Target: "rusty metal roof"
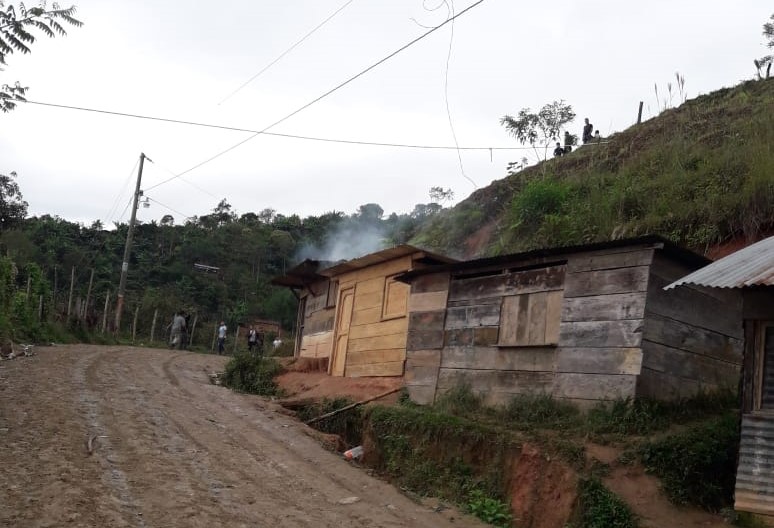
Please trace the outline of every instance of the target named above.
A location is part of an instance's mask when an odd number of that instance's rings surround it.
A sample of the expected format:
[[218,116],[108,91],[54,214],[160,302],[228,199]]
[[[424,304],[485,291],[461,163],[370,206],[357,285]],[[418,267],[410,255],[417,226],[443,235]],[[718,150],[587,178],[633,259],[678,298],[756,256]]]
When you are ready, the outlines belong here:
[[435,254],[407,244],[403,244],[390,248],[368,254],[358,258],[343,262],[318,272],[320,274],[328,277],[332,277],[398,258],[418,253],[422,253],[416,260],[429,264],[443,264],[455,262],[454,259],[441,255]]
[[774,235],[740,250],[716,261],[668,285],[663,289],[668,289],[685,284],[691,284],[700,286],[722,288],[738,288],[752,286],[774,286]]

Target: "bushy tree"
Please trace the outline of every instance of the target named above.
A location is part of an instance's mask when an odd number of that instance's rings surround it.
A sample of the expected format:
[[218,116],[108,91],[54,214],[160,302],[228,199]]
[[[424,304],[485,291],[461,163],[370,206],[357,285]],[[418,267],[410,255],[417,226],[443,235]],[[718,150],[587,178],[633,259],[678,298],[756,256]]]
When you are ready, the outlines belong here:
[[26,217],[28,204],[23,199],[18,185],[15,179],[17,175],[13,172],[8,175],[0,174],[0,233],[16,226]]
[[[544,105],[537,113],[533,113],[528,107],[520,110],[516,117],[507,114],[501,118],[500,124],[504,126],[508,132],[522,144],[528,144],[533,147],[538,158],[547,159],[548,149],[552,141],[558,141],[563,128],[573,121],[576,116],[571,106],[560,100]],[[540,145],[543,149],[542,157],[537,149]]]
[[[56,3],[51,4],[51,9],[48,9],[45,0],[41,0],[37,7],[27,8],[23,2],[8,2],[0,0],[0,70],[7,64],[6,57],[18,51],[24,54],[30,53],[30,46],[36,38],[33,32],[37,31],[49,37],[62,36],[67,34],[61,23],[65,23],[77,27],[82,26],[82,22],[74,18],[76,7],[72,6],[68,8],[62,8]],[[7,112],[14,109],[17,101],[23,101],[28,87],[22,86],[18,81],[12,84],[3,84],[0,88],[0,110]]]
[[[757,70],[758,79],[769,78],[772,66],[774,62],[774,55],[767,55],[754,61]],[[766,45],[769,49],[774,48],[774,14],[772,14],[770,18],[771,22],[768,22],[763,25],[763,35],[768,41]]]

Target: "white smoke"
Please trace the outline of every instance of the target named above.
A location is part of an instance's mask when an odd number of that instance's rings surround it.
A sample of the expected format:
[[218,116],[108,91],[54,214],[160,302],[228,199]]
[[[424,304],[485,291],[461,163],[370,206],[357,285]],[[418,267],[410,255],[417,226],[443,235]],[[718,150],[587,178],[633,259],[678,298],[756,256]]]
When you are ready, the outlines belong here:
[[297,253],[296,260],[300,262],[306,259],[310,259],[322,261],[335,262],[357,258],[392,246],[386,238],[384,230],[378,226],[347,223],[328,235],[323,246],[309,245],[303,246]]

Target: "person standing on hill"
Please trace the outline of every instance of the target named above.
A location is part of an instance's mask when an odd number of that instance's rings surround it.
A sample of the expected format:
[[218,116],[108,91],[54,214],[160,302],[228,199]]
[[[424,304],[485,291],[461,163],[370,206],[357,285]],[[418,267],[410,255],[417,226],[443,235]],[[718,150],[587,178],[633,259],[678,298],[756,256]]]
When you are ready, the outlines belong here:
[[251,354],[258,343],[258,338],[259,334],[252,325],[248,332],[247,337],[248,349]]
[[553,153],[555,157],[559,157],[565,154],[565,152],[563,148],[560,143],[561,142],[556,142],[556,147],[553,152]]
[[227,327],[224,321],[221,321],[220,325],[217,332],[217,337],[218,355],[223,355],[225,348],[225,344],[227,329]]
[[593,125],[589,122],[589,118],[585,118],[585,124],[583,130],[582,140],[584,144],[590,142],[593,138]]

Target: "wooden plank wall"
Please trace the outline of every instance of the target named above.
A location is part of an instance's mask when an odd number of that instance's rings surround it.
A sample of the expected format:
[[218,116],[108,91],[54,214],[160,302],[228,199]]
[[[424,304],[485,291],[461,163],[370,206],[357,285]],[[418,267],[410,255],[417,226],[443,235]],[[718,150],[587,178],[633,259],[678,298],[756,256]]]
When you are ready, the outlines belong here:
[[421,404],[430,404],[434,403],[444,340],[444,327],[449,284],[449,273],[439,273],[419,277],[412,282],[409,300],[409,320],[406,350],[405,384],[412,400]]
[[303,321],[299,321],[298,325],[303,327],[297,357],[312,357],[316,358],[329,357],[331,353],[333,326],[335,315],[335,306],[327,307],[328,297],[329,281],[325,280],[317,283],[305,291],[305,305],[303,317]]
[[387,289],[386,278],[411,268],[412,255],[377,264],[338,276],[340,292],[355,286],[355,295],[347,349],[344,375],[348,377],[377,376],[403,376],[406,356],[406,345],[408,322],[407,314],[400,315],[395,313],[385,315],[383,311],[386,291],[392,307],[408,304],[400,300],[400,295],[408,296],[409,286],[398,282]]
[[552,393],[557,349],[549,344],[556,342],[559,312],[565,269],[564,265],[554,265],[541,268],[469,278],[451,279],[436,390],[436,398],[456,386],[467,384],[490,405],[505,404],[515,395],[527,393]]
[[583,407],[589,407],[599,402],[634,396],[636,385],[642,362],[641,341],[649,272],[654,249],[646,247],[630,247],[576,254],[568,256],[557,353],[554,396],[570,400]]
[[681,286],[665,291],[663,287],[693,271],[691,267],[677,262],[658,252],[654,257],[649,280],[642,345],[643,355],[643,367],[637,388],[637,395],[667,399],[695,394],[699,391],[727,387],[735,389],[739,383],[744,341],[744,332],[742,320],[742,300],[740,290],[729,290],[691,286]]

